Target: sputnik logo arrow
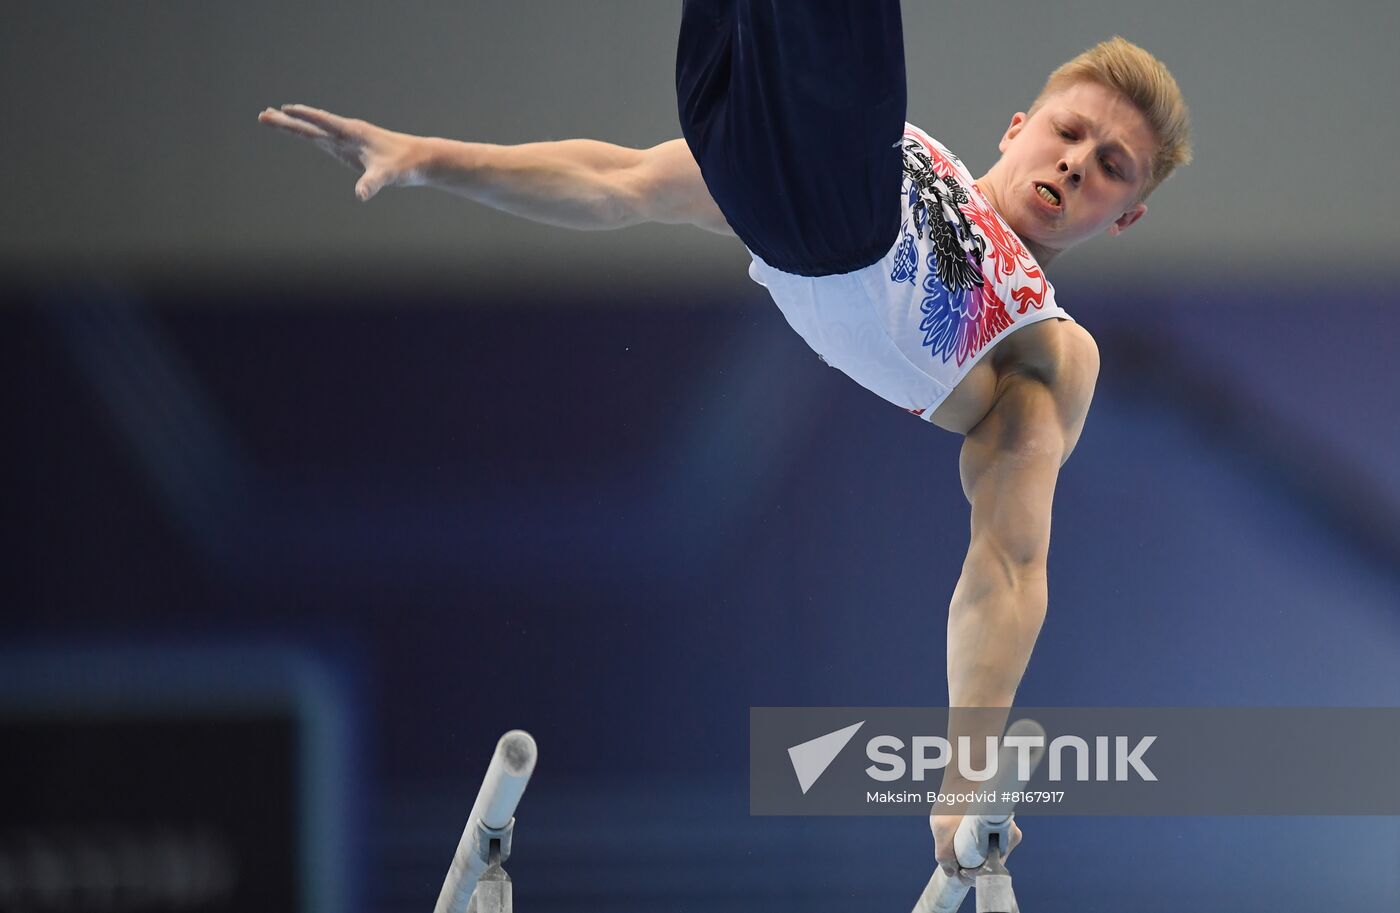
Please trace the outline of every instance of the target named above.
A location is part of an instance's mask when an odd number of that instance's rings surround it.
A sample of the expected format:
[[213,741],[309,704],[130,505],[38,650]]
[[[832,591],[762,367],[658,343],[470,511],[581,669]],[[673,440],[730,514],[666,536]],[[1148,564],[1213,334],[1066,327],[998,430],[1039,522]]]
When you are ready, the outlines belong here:
[[852,725],[791,747],[787,750],[803,794],[807,793],[810,788],[825,771],[865,722],[865,720]]

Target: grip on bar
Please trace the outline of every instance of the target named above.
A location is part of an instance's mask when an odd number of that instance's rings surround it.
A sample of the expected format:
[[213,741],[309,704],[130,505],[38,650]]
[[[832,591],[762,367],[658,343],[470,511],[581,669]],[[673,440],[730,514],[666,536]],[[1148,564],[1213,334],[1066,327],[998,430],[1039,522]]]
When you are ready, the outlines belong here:
[[[990,835],[997,834],[1000,847],[1009,847],[1013,807],[997,803],[973,806],[964,816],[954,837],[954,850],[962,868],[974,868],[985,862]],[[1016,748],[1004,745],[998,755],[997,777],[992,792],[1021,789],[1038,766],[1044,754],[1045,730],[1033,720],[1023,719],[1011,724],[1006,733],[1007,737],[1041,737],[1041,748],[1030,750],[1030,763],[1024,779],[1019,776]],[[934,872],[914,907],[914,913],[954,913],[961,905],[969,889],[957,876],[949,876],[940,866]]]

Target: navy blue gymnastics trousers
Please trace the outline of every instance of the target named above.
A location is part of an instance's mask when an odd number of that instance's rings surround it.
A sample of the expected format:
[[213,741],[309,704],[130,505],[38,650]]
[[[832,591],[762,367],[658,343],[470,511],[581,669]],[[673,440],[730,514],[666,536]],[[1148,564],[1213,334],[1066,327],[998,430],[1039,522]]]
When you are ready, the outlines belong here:
[[899,0],[684,0],[676,73],[679,116],[683,133],[713,198],[742,242],[769,265],[796,275],[817,276],[850,272],[880,260],[894,243],[899,227],[902,156],[898,146],[904,130],[906,95],[902,28]]

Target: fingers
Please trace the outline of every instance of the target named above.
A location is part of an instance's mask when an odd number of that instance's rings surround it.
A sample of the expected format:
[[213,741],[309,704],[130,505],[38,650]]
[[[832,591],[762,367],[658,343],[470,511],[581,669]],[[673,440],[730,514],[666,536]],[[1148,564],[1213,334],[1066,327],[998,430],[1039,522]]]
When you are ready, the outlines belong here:
[[954,848],[950,839],[946,846],[936,844],[935,857],[938,865],[950,879],[955,879],[964,885],[970,887],[974,885],[978,869],[962,868],[957,860]]
[[300,104],[285,104],[280,107],[282,112],[315,125],[333,136],[345,136],[355,132],[350,120],[320,109]]
[[355,191],[357,198],[362,202],[368,201],[383,187],[386,182],[388,175],[383,169],[374,168],[365,172],[356,184]]
[[272,108],[267,108],[258,115],[259,122],[290,134],[310,139],[331,139],[330,135],[323,129],[305,121]]
[[1010,845],[1003,854],[1003,861],[1010,856],[1022,840],[1023,836],[1021,828],[1013,821],[1010,836]]
[[951,816],[931,815],[930,826],[934,837],[936,862],[950,878],[954,876],[960,866],[956,857],[955,834],[961,816]]
[[955,862],[938,859],[938,866],[949,879],[955,880],[967,887],[974,887],[976,878],[982,867],[966,868],[960,866]]
[[956,880],[966,887],[973,887],[980,868],[965,868],[960,865],[956,855],[955,836],[962,816],[946,816],[934,815],[929,818],[935,841],[935,857],[937,864],[947,877]]
[[981,870],[980,867],[971,869],[958,867],[952,867],[941,865],[939,866],[949,878],[957,881],[967,887],[975,887],[976,879]]

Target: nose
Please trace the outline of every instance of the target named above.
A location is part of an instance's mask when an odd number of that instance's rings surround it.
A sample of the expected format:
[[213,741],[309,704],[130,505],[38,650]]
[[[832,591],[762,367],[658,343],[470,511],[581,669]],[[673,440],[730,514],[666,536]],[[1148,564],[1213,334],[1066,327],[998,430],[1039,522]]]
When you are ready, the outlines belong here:
[[1078,159],[1071,160],[1069,157],[1061,159],[1058,166],[1058,170],[1068,181],[1072,186],[1077,186],[1082,182],[1085,169],[1082,160]]

